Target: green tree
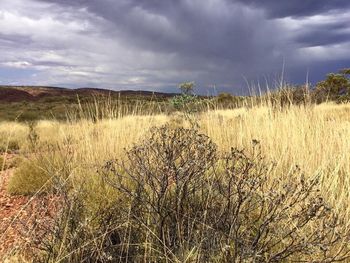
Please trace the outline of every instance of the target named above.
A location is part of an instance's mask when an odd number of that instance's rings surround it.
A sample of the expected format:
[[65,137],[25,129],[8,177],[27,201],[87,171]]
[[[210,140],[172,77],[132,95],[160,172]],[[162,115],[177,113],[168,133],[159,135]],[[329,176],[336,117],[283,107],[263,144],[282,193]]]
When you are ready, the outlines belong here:
[[186,108],[188,109],[188,106],[192,103],[193,103],[197,100],[197,96],[194,93],[194,89],[195,83],[193,82],[185,82],[180,84],[179,83],[179,88],[181,91],[181,95],[176,96],[171,100],[171,104],[178,110],[182,110]]
[[194,86],[195,86],[194,82],[184,82],[179,85],[179,89],[181,90],[181,95],[178,95],[174,97],[170,100],[171,105],[178,111],[182,112],[183,116],[183,118],[189,122],[193,128],[198,128],[199,125],[195,115],[196,111],[197,113],[199,101],[197,96],[194,93]]
[[340,93],[343,93],[350,94],[350,80],[348,76],[346,76],[350,74],[350,68],[339,71],[339,73],[332,73],[328,74],[326,80],[322,81],[317,84],[317,89],[325,92],[330,95],[340,95]]
[[340,72],[341,74],[346,75],[350,75],[350,68],[344,68],[346,69],[342,69]]
[[193,95],[194,91],[195,83],[193,82],[184,82],[179,85],[179,89],[180,89],[182,94],[191,95]]

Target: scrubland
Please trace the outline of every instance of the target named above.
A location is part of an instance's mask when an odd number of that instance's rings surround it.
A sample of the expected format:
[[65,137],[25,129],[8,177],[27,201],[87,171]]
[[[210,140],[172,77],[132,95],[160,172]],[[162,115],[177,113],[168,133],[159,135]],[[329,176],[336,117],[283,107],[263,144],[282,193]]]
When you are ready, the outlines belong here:
[[[76,262],[82,260],[89,262],[83,249],[93,246],[97,248],[89,255],[94,262],[125,262],[129,261],[158,262],[233,262],[278,262],[292,260],[309,261],[315,256],[315,260],[323,257],[306,245],[302,246],[315,232],[322,232],[326,225],[317,225],[317,218],[312,218],[307,229],[299,225],[301,232],[295,233],[292,239],[288,236],[276,238],[278,234],[270,229],[263,238],[266,243],[274,238],[280,242],[275,248],[266,251],[261,246],[261,255],[258,249],[251,256],[237,255],[237,245],[230,247],[234,242],[221,237],[215,250],[210,256],[201,251],[206,248],[206,233],[211,230],[197,229],[186,220],[188,228],[194,228],[185,235],[175,226],[182,236],[174,245],[170,230],[157,234],[157,229],[141,223],[134,230],[128,223],[132,222],[132,204],[143,199],[142,194],[136,200],[125,188],[112,186],[117,182],[108,184],[102,179],[103,175],[108,177],[117,174],[109,165],[117,160],[125,160],[125,165],[114,169],[125,169],[124,174],[138,174],[134,169],[152,159],[145,159],[133,165],[129,150],[140,145],[141,150],[149,149],[147,156],[152,156],[152,150],[144,142],[149,137],[151,127],[167,127],[170,131],[182,127],[195,130],[181,112],[169,114],[150,114],[144,115],[137,113],[121,116],[105,114],[103,118],[71,118],[67,121],[43,120],[32,124],[13,122],[0,122],[0,147],[4,153],[1,166],[6,169],[6,154],[12,150],[20,159],[7,187],[8,193],[16,195],[40,195],[49,193],[64,196],[63,206],[67,205],[70,212],[64,211],[57,224],[64,224],[65,234],[47,238],[48,245],[38,252],[44,262]],[[323,249],[345,260],[346,236],[350,213],[350,104],[323,103],[318,105],[308,104],[279,107],[267,104],[231,109],[212,109],[190,114],[196,124],[197,133],[208,136],[217,147],[217,155],[222,156],[230,152],[232,148],[244,151],[247,163],[255,161],[254,149],[259,148],[263,161],[265,182],[256,191],[264,194],[278,185],[293,183],[305,180],[317,180],[318,196],[322,196],[341,220],[341,227],[334,231],[345,235],[334,242],[335,246]],[[108,252],[104,250],[111,229],[98,230],[101,219],[96,215],[104,215],[114,209],[125,214],[126,228],[120,220],[108,227],[124,228],[113,245],[123,247],[118,249],[119,257],[115,258],[115,250],[109,247]],[[304,203],[297,203],[278,223],[270,225],[281,229],[288,224],[298,224],[296,217],[287,219],[288,215],[295,217],[303,206],[309,206],[313,201],[305,196]],[[152,218],[152,205],[145,202],[144,206],[150,209],[142,218],[157,224],[168,224]],[[208,189],[216,184],[204,183],[209,180],[209,170],[195,176],[201,176],[202,183]],[[296,240],[295,251],[282,257],[272,257],[273,253],[288,251],[294,246],[290,240]],[[70,247],[73,238],[68,231],[87,236]],[[258,168],[253,165],[252,172],[241,172],[247,176],[259,177]],[[67,219],[78,217],[82,226],[70,226]],[[242,225],[245,232],[253,231],[255,236],[258,229]],[[153,241],[165,234],[169,235],[153,247]],[[260,205],[268,207],[270,200],[278,200],[269,197]],[[211,209],[197,208],[209,217]],[[135,192],[138,184],[136,179],[130,182]],[[164,202],[171,206],[173,195],[169,194],[169,200]],[[285,203],[292,204],[291,199],[281,197]],[[148,164],[152,169],[143,173],[156,171],[157,167]],[[244,219],[249,220],[254,217],[257,210]],[[286,192],[287,197],[289,191],[297,191],[297,185]],[[198,158],[195,151],[188,157]],[[266,218],[258,218],[260,226]],[[78,199],[78,208],[71,201]],[[305,250],[310,249],[310,255],[305,256]],[[250,237],[245,237],[243,241],[249,243]],[[161,175],[165,170],[152,173]],[[57,225],[56,229],[62,230],[62,225]],[[191,144],[189,149],[198,149]],[[333,258],[327,254],[327,261]],[[168,239],[172,246],[165,244]],[[138,240],[137,233],[143,236]],[[138,214],[143,213],[139,207]],[[203,222],[192,222],[199,225]]]

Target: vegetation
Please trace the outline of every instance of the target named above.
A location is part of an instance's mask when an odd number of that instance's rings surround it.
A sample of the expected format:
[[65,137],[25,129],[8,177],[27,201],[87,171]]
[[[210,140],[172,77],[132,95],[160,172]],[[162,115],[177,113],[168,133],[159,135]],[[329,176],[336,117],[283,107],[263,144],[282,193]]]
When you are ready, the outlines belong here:
[[328,100],[343,100],[347,99],[347,101],[350,97],[350,80],[348,76],[350,75],[350,69],[344,69],[340,71],[340,72],[336,74],[332,73],[328,74],[326,79],[325,80],[318,83],[316,87],[316,92],[317,96],[320,96],[327,97]]
[[0,146],[0,153],[9,152],[13,152],[18,151],[20,147],[17,141],[15,140],[10,140],[8,141],[3,141],[1,145]]
[[[150,136],[141,143],[131,148],[123,161],[108,161],[100,172],[106,182],[116,190],[116,196],[108,208],[88,217],[84,211],[84,201],[73,198],[73,202],[68,199],[54,231],[50,232],[49,237],[54,236],[45,243],[45,262],[57,262],[63,259],[67,262],[114,262],[118,259],[129,262],[238,262],[279,262],[293,258],[304,262],[314,260],[323,261],[339,261],[350,257],[349,250],[344,242],[347,235],[344,224],[324,201],[317,189],[318,180],[308,180],[297,170],[289,175],[296,176],[297,180],[291,178],[281,184],[279,180],[270,185],[268,179],[272,167],[266,163],[260,154],[258,141],[249,156],[244,151],[233,149],[222,156],[218,155],[216,145],[206,136],[192,129],[177,128],[173,129],[168,126],[152,129]],[[83,225],[79,222],[90,222],[96,226]]]
[[37,161],[25,160],[18,166],[14,174],[10,179],[7,190],[10,194],[27,195],[31,194],[35,194],[38,192],[42,192],[48,189],[48,185],[50,177],[40,165]]
[[22,160],[20,157],[9,158],[7,155],[2,155],[4,156],[0,156],[0,171],[8,169],[10,169],[18,167]]
[[199,96],[195,95],[195,82],[184,82],[179,85],[180,94],[176,95],[172,94],[168,97],[160,96],[144,96],[140,95],[126,96],[114,95],[116,94],[91,96],[87,95],[75,96],[59,95],[39,98],[35,101],[5,102],[0,104],[0,121],[19,121],[24,122],[50,119],[63,121],[67,119],[67,112],[73,112],[78,113],[91,111],[101,107],[100,103],[104,104],[108,101],[109,106],[114,108],[118,113],[123,115],[136,114],[158,114],[163,113],[167,114],[177,110],[205,111],[209,109],[230,109],[244,107],[250,107],[269,103],[276,106],[282,107],[293,104],[299,104],[320,103],[329,101],[340,102],[346,102],[350,100],[350,69],[344,69],[336,73],[332,73],[328,74],[325,80],[318,83],[313,87],[308,85],[300,86],[285,85],[284,87],[259,95],[243,96],[234,96],[228,93],[222,93],[215,97]]
[[[37,196],[55,196],[58,202],[49,224],[23,224],[28,228],[23,238],[29,241],[36,232],[40,234],[31,245],[35,249],[34,262],[245,262],[324,262],[347,261],[349,254],[348,244],[350,211],[349,207],[350,171],[350,105],[346,103],[346,94],[339,94],[340,88],[326,88],[336,82],[327,77],[323,85],[319,84],[315,89],[306,87],[288,87],[259,96],[239,97],[224,93],[216,97],[202,97],[193,95],[194,84],[189,85],[180,95],[156,101],[138,100],[132,103],[109,97],[76,102],[76,106],[64,112],[65,120],[55,119],[14,122],[4,121],[0,123],[0,146],[2,153],[2,169],[9,168],[8,156],[20,156],[21,162],[14,161],[15,173],[11,176],[7,189],[10,194],[30,195],[29,203]],[[347,71],[341,71],[342,78],[347,78]],[[337,96],[330,95],[337,91]]]
[[98,103],[107,101],[114,104],[114,107],[122,109],[126,114],[131,113],[128,111],[139,110],[153,112],[157,110],[159,111],[159,107],[164,108],[161,103],[167,101],[167,98],[154,96],[128,96],[106,95],[102,95],[94,96],[90,95],[78,96],[70,96],[52,95],[52,97],[44,97],[34,101],[25,101],[27,100],[20,101],[0,103],[0,121],[13,121],[28,122],[40,120],[48,120],[48,119],[65,121],[67,118],[67,112],[71,113],[74,112],[81,112],[82,108],[86,112],[91,110],[91,105]]
[[182,94],[191,95],[193,95],[194,91],[195,83],[193,82],[183,82],[185,83],[181,83],[179,86],[180,89]]

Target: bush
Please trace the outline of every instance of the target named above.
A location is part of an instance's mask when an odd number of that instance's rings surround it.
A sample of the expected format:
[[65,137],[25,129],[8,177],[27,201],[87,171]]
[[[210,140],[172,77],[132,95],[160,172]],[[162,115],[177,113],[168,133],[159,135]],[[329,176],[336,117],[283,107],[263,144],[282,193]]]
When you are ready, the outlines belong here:
[[240,97],[229,94],[231,93],[226,93],[225,92],[221,93],[216,97],[215,98],[217,105],[218,106],[222,108],[235,108],[240,107],[242,106],[243,98],[244,97]]
[[280,108],[289,107],[293,105],[300,105],[304,104],[305,105],[311,103],[312,101],[311,91],[309,90],[308,86],[287,86],[280,89],[278,89],[272,92],[267,93],[267,95],[264,95],[263,98],[267,99],[270,104],[274,107],[280,109]]
[[255,141],[251,153],[233,148],[228,153],[220,155],[211,139],[195,130],[180,128],[172,129],[167,126],[152,129],[148,138],[128,151],[125,159],[121,161],[114,160],[108,161],[100,172],[107,184],[112,186],[118,194],[111,206],[100,209],[99,214],[89,215],[84,212],[84,193],[78,198],[67,198],[67,203],[51,239],[46,244],[46,258],[53,261],[64,258],[66,262],[114,262],[118,260],[129,262],[165,262],[169,261],[184,262],[280,262],[287,260],[329,262],[343,260],[349,256],[349,251],[343,241],[347,234],[343,223],[318,192],[318,180],[306,180],[297,168],[284,182],[275,178],[272,183],[268,176],[274,167],[265,161],[260,152],[259,142]]
[[41,149],[41,152],[37,152],[33,154],[31,159],[23,160],[10,178],[9,184],[7,189],[9,193],[27,195],[37,193],[59,193],[61,181],[63,181],[71,187],[72,183],[68,178],[71,174],[73,169],[73,163],[72,159],[74,154],[73,150],[65,144],[61,148],[56,145],[47,145]]
[[194,82],[184,82],[179,85],[179,89],[180,89],[182,94],[191,95],[192,95],[194,90],[195,84]]
[[50,186],[49,182],[50,176],[43,168],[41,163],[37,161],[29,160],[24,160],[19,166],[14,173],[10,178],[9,183],[7,189],[8,193],[12,194],[21,195],[26,195],[33,194],[39,191],[44,192],[48,190]]
[[350,72],[350,69],[343,69],[336,74],[332,73],[328,74],[326,79],[316,84],[316,88],[314,92],[314,95],[316,102],[322,102],[332,100],[339,102],[346,101],[350,101],[350,80],[349,76]]
[[187,115],[194,113],[198,111],[198,106],[200,107],[201,106],[199,102],[200,102],[199,97],[195,95],[193,91],[194,89],[194,82],[186,82],[179,85],[180,91],[181,89],[181,94],[174,97],[170,99],[170,104],[175,110],[184,112],[185,118],[189,117]]
[[180,95],[174,96],[170,101],[171,105],[177,110],[182,110],[191,109],[190,106],[194,107],[193,106],[193,104],[198,100],[197,96],[193,95],[182,94]]

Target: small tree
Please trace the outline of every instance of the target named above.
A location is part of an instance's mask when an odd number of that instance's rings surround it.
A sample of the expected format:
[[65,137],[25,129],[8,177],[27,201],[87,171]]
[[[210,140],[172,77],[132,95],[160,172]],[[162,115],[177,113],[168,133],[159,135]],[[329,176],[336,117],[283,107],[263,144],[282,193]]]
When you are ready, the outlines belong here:
[[322,90],[326,92],[330,95],[340,95],[340,93],[350,93],[350,79],[346,76],[350,74],[350,69],[344,69],[337,73],[338,74],[332,73],[328,74],[326,80],[322,81],[317,84],[317,89]]
[[350,68],[344,68],[346,69],[342,69],[340,72],[341,74],[346,75],[350,75]]
[[178,111],[181,111],[183,114],[183,118],[188,121],[192,127],[197,127],[198,129],[198,122],[193,114],[197,112],[197,105],[199,101],[197,96],[194,93],[194,89],[195,83],[193,82],[184,82],[179,85],[179,87],[181,91],[181,95],[178,95],[174,97],[170,100],[171,105]]
[[179,86],[180,89],[182,94],[191,95],[193,95],[195,83],[193,82],[183,82],[185,83],[181,83]]
[[316,88],[313,94],[315,101],[319,103],[325,101],[329,100],[342,101],[348,101],[350,98],[350,68],[346,68],[341,70],[337,73],[332,73],[328,74],[326,79],[316,84]]

